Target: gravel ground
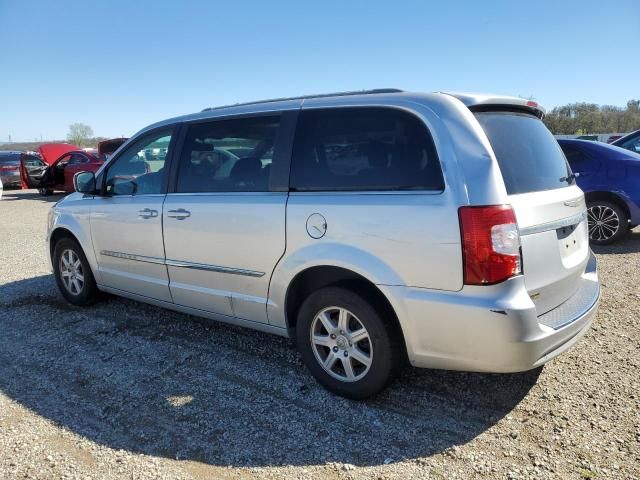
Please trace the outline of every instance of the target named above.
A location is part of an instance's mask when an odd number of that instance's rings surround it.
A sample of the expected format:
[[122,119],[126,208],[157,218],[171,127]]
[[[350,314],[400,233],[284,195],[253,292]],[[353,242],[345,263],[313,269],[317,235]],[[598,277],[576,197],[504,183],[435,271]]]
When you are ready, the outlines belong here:
[[575,348],[541,369],[511,376],[408,369],[386,392],[367,402],[353,402],[331,395],[318,386],[286,339],[220,324],[208,324],[194,318],[114,297],[85,310],[67,305],[57,291],[46,262],[44,240],[47,211],[57,196],[45,200],[32,191],[6,191],[0,207],[0,478],[81,478],[86,479],[137,478],[363,478],[367,479],[418,478],[640,478],[640,346],[640,231],[633,232],[622,244],[597,250],[603,293],[602,307],[593,328]]

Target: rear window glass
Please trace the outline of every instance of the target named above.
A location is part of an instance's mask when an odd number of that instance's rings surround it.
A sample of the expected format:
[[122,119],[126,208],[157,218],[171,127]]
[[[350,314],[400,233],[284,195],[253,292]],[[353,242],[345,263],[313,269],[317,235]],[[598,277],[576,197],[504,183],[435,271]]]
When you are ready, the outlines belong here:
[[487,136],[490,142],[500,167],[508,194],[518,194],[562,188],[574,182],[569,176],[571,172],[564,155],[557,141],[543,123],[533,115],[510,112],[477,112],[475,115]]
[[335,109],[303,111],[300,115],[294,145],[291,175],[291,187],[298,190],[326,191],[363,190],[433,190],[440,191],[444,189],[443,177],[431,136],[425,125],[415,116],[403,111],[386,108],[343,108]]
[[8,154],[0,155],[0,164],[5,165],[19,165],[20,161],[20,155],[19,153],[17,154]]

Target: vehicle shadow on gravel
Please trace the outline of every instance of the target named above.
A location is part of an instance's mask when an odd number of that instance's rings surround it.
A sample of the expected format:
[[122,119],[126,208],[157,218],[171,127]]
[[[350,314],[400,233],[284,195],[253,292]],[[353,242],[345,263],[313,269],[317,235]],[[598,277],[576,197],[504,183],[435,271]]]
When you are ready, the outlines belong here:
[[0,285],[0,390],[13,400],[67,430],[104,446],[145,454],[221,466],[317,465],[333,462],[361,465],[374,465],[427,456],[470,441],[508,414],[535,385],[541,370],[509,375],[476,374],[408,369],[388,390],[367,402],[354,402],[329,394],[312,379],[287,339],[221,324],[201,323],[192,317],[118,298],[110,297],[92,307],[83,309],[70,306],[58,295],[51,275]]
[[640,252],[640,228],[630,231],[624,238],[611,245],[600,246],[596,245],[591,246],[592,250],[597,254],[627,254]]

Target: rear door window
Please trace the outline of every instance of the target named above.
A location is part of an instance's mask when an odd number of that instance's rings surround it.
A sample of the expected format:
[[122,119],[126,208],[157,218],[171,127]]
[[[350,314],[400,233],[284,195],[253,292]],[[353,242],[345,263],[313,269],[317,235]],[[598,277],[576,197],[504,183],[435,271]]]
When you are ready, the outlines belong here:
[[300,113],[294,144],[291,172],[291,186],[293,190],[322,191],[375,190],[429,190],[440,191],[444,189],[443,176],[431,136],[424,123],[412,114],[399,110],[387,108],[357,108],[309,110]]
[[518,194],[556,189],[568,186],[572,183],[571,172],[564,155],[556,140],[540,119],[531,114],[503,111],[499,112],[476,112],[475,115],[488,138],[497,159],[508,194]]
[[280,115],[261,117],[250,117],[238,119],[218,120],[191,125],[187,133],[182,151],[177,181],[176,191],[181,193],[214,192],[264,192],[269,190],[269,181],[276,139],[280,122]]

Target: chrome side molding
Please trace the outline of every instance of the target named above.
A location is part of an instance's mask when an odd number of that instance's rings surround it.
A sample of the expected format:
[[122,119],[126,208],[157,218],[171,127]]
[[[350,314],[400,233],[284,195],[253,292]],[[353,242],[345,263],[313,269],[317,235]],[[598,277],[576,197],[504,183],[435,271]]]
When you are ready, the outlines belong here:
[[165,262],[163,258],[154,257],[139,255],[130,254],[119,252],[103,250],[99,253],[104,256],[108,256],[123,259],[141,262],[147,263],[160,264],[164,264]]
[[265,272],[214,265],[203,264],[176,260],[158,258],[112,251],[103,250],[99,253],[104,256],[108,256],[127,260],[164,265],[174,267],[216,272],[254,277],[258,278],[264,276]]
[[164,263],[168,266],[216,272],[240,275],[255,277],[261,277],[266,274],[263,272],[221,266],[197,263],[167,259]]

